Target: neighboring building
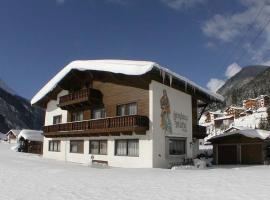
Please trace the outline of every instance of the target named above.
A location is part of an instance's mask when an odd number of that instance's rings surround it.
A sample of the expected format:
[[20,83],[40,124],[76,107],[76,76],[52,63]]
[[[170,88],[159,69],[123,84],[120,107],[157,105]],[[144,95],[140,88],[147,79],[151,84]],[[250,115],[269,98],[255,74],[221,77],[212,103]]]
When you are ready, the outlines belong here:
[[230,106],[226,108],[225,111],[226,112],[228,116],[234,116],[232,117],[236,118],[240,117],[241,113],[246,111],[245,110],[245,109],[241,107],[234,106]]
[[152,62],[141,61],[98,60],[94,61],[73,61],[61,71],[38,92],[30,103],[41,106],[46,109],[43,152],[43,157],[88,164],[95,162],[106,163],[110,166],[117,167],[159,167],[166,168],[172,165],[181,163],[186,159],[190,159],[196,156],[199,148],[199,140],[205,137],[206,129],[198,125],[197,105],[206,106],[210,103],[224,101],[222,96],[209,92],[183,77]]
[[29,153],[42,154],[43,150],[43,132],[41,131],[35,130],[31,130],[23,129],[18,136],[18,140],[20,145],[19,150],[22,152]]
[[221,134],[213,137],[207,140],[213,144],[213,148],[214,162],[216,164],[262,164],[266,163],[269,164],[270,158],[270,132],[268,131],[257,129],[247,129],[236,127],[234,127]]
[[21,130],[18,130],[12,129],[6,133],[7,139],[9,143],[17,143],[18,142],[17,138]]
[[267,107],[269,106],[269,102],[270,102],[269,96],[265,95],[259,95],[261,96],[257,97],[257,106],[258,108]]
[[219,111],[211,112],[213,111],[209,111],[204,115],[206,116],[205,123],[215,122],[214,121],[215,119],[221,117],[225,116],[223,115],[225,114],[220,111]]
[[234,116],[223,116],[225,117],[220,117],[215,119],[214,122],[214,124],[216,132],[219,132],[227,129],[233,124],[234,120]]

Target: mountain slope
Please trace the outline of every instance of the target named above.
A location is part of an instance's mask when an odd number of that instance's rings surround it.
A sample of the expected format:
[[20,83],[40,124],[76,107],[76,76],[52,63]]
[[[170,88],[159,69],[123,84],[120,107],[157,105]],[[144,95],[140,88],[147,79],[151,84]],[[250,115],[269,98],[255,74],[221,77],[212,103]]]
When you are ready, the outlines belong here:
[[265,84],[263,83],[264,79],[269,79],[270,77],[268,73],[266,72],[270,71],[270,66],[265,66],[256,65],[252,66],[249,66],[245,67],[239,72],[234,76],[227,80],[226,82],[217,92],[225,97],[225,104],[228,105],[234,104],[237,105],[241,105],[243,100],[247,98],[254,98],[261,94],[270,94],[270,89],[263,89],[265,88]]
[[12,129],[20,129],[24,128],[33,129],[40,129],[42,128],[44,115],[44,111],[38,108],[34,107],[30,105],[29,101],[19,96],[14,94],[12,90],[10,90],[8,86],[1,81],[0,90],[0,132],[5,133],[9,130]]

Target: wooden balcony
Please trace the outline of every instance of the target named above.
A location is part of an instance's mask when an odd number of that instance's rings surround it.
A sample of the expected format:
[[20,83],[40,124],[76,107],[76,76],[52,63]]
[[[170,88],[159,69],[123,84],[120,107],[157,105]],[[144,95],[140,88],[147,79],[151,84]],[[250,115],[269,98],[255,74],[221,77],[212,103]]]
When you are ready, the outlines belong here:
[[86,121],[74,122],[60,124],[48,126],[44,126],[44,137],[68,137],[87,136],[91,136],[114,135],[120,135],[120,133],[130,135],[133,131],[137,134],[145,134],[148,129],[149,131],[149,119],[145,116],[132,115],[130,116],[124,116],[108,118],[91,120]]
[[87,107],[96,106],[102,105],[102,93],[98,90],[90,88],[85,88],[87,89],[82,89],[64,96],[60,97],[59,102],[59,107],[64,110],[70,110],[78,108],[83,108]]
[[206,131],[206,127],[198,125],[194,125],[196,126],[193,126],[193,138],[200,139],[202,139],[206,137],[207,136]]

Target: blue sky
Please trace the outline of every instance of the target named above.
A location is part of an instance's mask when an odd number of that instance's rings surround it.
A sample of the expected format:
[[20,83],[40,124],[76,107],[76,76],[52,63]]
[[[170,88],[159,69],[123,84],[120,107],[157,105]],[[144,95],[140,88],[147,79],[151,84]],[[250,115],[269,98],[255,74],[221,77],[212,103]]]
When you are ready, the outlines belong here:
[[246,0],[225,1],[217,0],[22,0],[0,0],[0,78],[4,81],[19,94],[29,99],[51,78],[62,68],[72,60],[83,59],[119,59],[152,60],[192,80],[205,87],[215,90],[228,78],[237,72],[245,65],[269,63],[268,53],[270,48],[270,28],[266,26],[270,11],[268,1]]

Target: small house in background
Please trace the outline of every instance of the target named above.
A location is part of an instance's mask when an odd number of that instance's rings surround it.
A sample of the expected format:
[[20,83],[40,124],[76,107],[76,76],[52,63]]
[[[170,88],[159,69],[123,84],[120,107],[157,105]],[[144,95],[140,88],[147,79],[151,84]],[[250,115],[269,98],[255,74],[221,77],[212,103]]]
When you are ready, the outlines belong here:
[[12,130],[8,131],[6,135],[7,137],[8,142],[13,144],[18,142],[18,140],[17,139],[19,134],[21,130],[11,129]]
[[225,113],[226,111],[227,115],[234,116],[232,117],[236,118],[240,117],[240,114],[246,110],[242,107],[232,106],[228,106],[230,107],[226,108]]
[[43,133],[42,131],[34,130],[29,130],[23,129],[18,136],[18,140],[20,145],[19,150],[19,151],[29,153],[42,154],[43,150]]
[[214,163],[217,164],[262,164],[266,163],[269,164],[270,158],[270,132],[268,131],[257,129],[249,129],[241,127],[232,127],[228,129],[223,134],[217,135],[207,140],[213,144],[213,149]]
[[232,125],[234,121],[234,117],[231,115],[232,116],[227,116],[216,118],[214,121],[215,129],[224,130],[230,127],[231,125],[231,123]]

